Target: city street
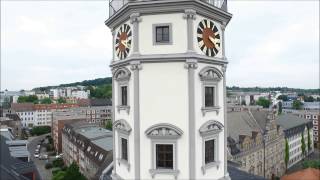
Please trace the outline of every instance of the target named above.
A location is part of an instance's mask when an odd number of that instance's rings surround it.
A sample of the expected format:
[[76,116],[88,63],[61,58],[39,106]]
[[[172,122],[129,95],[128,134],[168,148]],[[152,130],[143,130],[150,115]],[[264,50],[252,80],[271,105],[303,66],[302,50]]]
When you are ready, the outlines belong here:
[[[38,143],[48,135],[50,135],[50,133],[35,137],[31,137],[28,139],[29,143],[28,146],[28,150],[30,153],[30,160],[34,162],[36,166],[40,176],[42,180],[51,180],[52,178],[52,176],[51,169],[45,169],[45,165],[48,160],[39,160],[39,159],[34,157],[34,153]],[[40,155],[46,153],[45,147],[41,147],[40,150]],[[49,156],[49,160],[50,162],[50,158]]]

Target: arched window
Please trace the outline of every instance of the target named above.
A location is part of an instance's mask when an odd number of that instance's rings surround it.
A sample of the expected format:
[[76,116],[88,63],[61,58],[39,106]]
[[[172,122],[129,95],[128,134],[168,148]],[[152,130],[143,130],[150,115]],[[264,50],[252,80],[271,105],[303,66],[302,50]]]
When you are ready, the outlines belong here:
[[162,124],[157,124],[152,126],[145,131],[146,136],[150,138],[152,147],[151,152],[152,167],[149,171],[153,179],[156,174],[168,174],[173,175],[176,179],[180,171],[177,168],[177,139],[181,137],[183,133],[181,129],[173,125],[165,123],[160,123]]
[[118,105],[116,106],[118,110],[119,113],[121,109],[122,110],[126,110],[128,114],[130,109],[129,102],[129,81],[131,76],[131,72],[126,68],[125,67],[118,69],[114,72],[113,76],[115,80],[118,84],[117,89],[118,87]]
[[201,126],[199,130],[200,136],[202,136],[202,167],[201,167],[203,174],[205,174],[207,169],[212,168],[210,167],[215,167],[219,168],[220,163],[219,156],[219,137],[220,131],[221,133],[223,129],[223,125],[219,122],[214,120],[209,120]]
[[128,171],[130,170],[129,155],[129,136],[131,132],[132,129],[129,124],[125,120],[121,119],[114,122],[113,128],[118,134],[118,150],[117,159],[119,166],[122,164],[126,166],[127,166]]
[[210,67],[208,66],[204,68],[199,72],[200,81],[201,79],[202,83],[202,107],[201,109],[204,116],[207,112],[216,111],[214,112],[219,113],[219,109],[220,109],[218,96],[219,88],[218,83],[222,80],[223,76],[223,75],[220,70],[214,67]]

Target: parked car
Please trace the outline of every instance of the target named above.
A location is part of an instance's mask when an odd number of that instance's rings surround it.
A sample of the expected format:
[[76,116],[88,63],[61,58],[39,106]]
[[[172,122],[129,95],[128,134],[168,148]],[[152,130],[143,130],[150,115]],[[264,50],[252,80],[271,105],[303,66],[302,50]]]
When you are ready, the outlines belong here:
[[39,153],[35,152],[34,156],[35,158],[39,158]]
[[38,153],[38,155],[40,151],[37,147],[37,149],[35,149],[35,153]]
[[39,160],[44,160],[48,159],[48,155],[46,154],[41,155],[39,156]]
[[40,149],[41,145],[39,143],[37,146],[37,149]]
[[63,154],[63,153],[60,154],[55,156],[56,159],[61,158],[62,158]]

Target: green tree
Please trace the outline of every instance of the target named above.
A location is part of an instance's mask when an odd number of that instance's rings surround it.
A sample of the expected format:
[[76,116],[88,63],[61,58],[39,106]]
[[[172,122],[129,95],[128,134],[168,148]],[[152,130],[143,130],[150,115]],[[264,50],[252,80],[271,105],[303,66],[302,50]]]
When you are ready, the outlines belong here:
[[106,125],[106,129],[111,130],[112,132],[112,127],[113,125],[111,120],[108,120]]
[[265,99],[267,98],[260,97],[256,103],[258,105],[262,106],[264,108],[268,108],[269,107],[271,103],[270,100]]
[[288,96],[286,95],[280,95],[280,97],[279,95],[277,99],[279,100],[288,101]]
[[304,101],[307,102],[314,102],[316,100],[311,96],[304,96]]
[[65,99],[61,97],[56,101],[60,104],[66,103],[66,99]]
[[58,159],[53,160],[52,165],[53,163],[53,167],[63,167],[64,165],[63,159],[62,158],[58,158]]
[[39,103],[44,104],[51,104],[52,102],[53,101],[49,98],[45,98],[39,101],[41,102]]
[[49,126],[35,126],[37,127],[33,127],[31,131],[31,135],[35,135],[40,136],[38,135],[46,134],[51,132],[51,127]]
[[306,154],[306,146],[304,137],[304,133],[302,131],[301,136],[301,147],[303,158]]
[[66,172],[64,171],[61,171],[57,172],[57,173],[53,175],[52,180],[65,180],[65,178]]
[[107,84],[109,85],[98,86],[94,88],[90,86],[86,89],[90,90],[90,96],[93,98],[106,98],[111,99],[112,97],[112,86],[111,84]]
[[287,139],[285,139],[285,162],[286,168],[287,170],[289,159],[289,145]]
[[292,104],[292,108],[298,110],[302,108],[303,103],[302,102],[298,100],[294,100]]
[[308,132],[307,136],[308,140],[307,138],[308,151],[310,151],[312,147],[310,146],[312,146],[311,143],[310,131],[309,128],[307,128]]
[[280,115],[282,112],[282,102],[279,102],[278,105],[278,114]]
[[64,180],[86,180],[86,178],[80,173],[78,165],[74,162],[67,168],[65,175]]
[[17,102],[20,103],[33,103],[37,104],[38,102],[38,97],[35,95],[30,95],[28,96],[19,96]]

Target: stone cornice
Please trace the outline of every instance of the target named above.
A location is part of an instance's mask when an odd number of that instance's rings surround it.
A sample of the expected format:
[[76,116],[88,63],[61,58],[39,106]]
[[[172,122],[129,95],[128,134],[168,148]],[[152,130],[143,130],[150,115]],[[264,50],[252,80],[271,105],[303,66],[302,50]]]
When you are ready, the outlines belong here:
[[140,13],[140,15],[160,14],[163,13],[184,13],[186,9],[190,9],[195,10],[198,14],[208,18],[212,19],[221,23],[228,24],[232,16],[233,15],[221,9],[199,0],[174,0],[176,1],[168,0],[163,0],[159,1],[146,1],[130,2],[125,5],[107,20],[105,22],[106,25],[112,29],[118,26],[129,19],[131,14],[136,13]]
[[180,53],[176,54],[164,54],[144,55],[131,56],[123,60],[121,60],[113,61],[110,66],[112,68],[122,67],[128,65],[132,62],[136,61],[140,61],[141,65],[143,63],[159,63],[166,62],[164,63],[173,62],[186,62],[187,59],[193,59],[197,60],[198,63],[204,63],[216,65],[221,65],[228,64],[228,63],[227,59],[211,57],[206,56],[194,53],[191,54],[187,53]]

